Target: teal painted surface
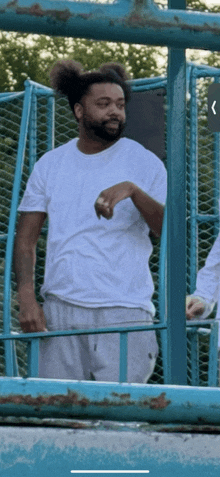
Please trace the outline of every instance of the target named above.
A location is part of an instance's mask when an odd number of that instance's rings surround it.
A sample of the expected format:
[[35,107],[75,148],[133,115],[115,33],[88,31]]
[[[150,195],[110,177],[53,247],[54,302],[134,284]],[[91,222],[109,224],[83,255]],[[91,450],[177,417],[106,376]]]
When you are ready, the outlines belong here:
[[219,384],[218,381],[218,336],[219,322],[217,321],[213,324],[212,329],[212,331],[210,337],[209,356],[209,360],[208,381],[208,385],[211,386],[215,386]]
[[[140,432],[108,430],[53,429],[43,428],[2,427],[0,434],[0,469],[1,477],[64,477],[74,475],[102,475],[112,475],[103,473],[88,474],[71,473],[71,470],[108,470],[117,471],[121,470],[128,471],[124,474],[114,473],[114,475],[146,475],[157,477],[169,477],[173,476],[184,477],[219,477],[220,459],[220,436],[182,434],[178,433]],[[129,474],[129,470],[149,470],[150,474]]]
[[120,363],[119,376],[119,380],[121,383],[127,381],[127,359],[128,339],[128,333],[126,332],[122,332],[124,333],[120,333]]
[[123,0],[107,5],[93,3],[43,0],[36,3],[35,0],[17,0],[13,2],[2,0],[0,7],[0,28],[4,30],[28,32],[59,36],[67,36],[90,38],[98,40],[120,41],[131,43],[161,45],[182,48],[195,48],[215,50],[219,49],[220,20],[219,15],[189,11],[182,11],[175,9],[169,11],[158,9],[151,0],[145,0],[144,2]]
[[186,153],[185,148],[186,126],[186,75],[185,50],[170,49],[168,55],[168,82],[167,87],[168,101],[167,124],[167,164],[168,182],[167,205],[167,312],[168,319],[167,322],[167,383],[172,384],[181,384],[183,385],[187,383],[187,357],[186,323],[185,312],[186,280]]
[[197,106],[196,83],[197,81],[196,70],[192,67],[190,77],[190,92],[191,96],[190,107],[190,214],[191,218],[190,223],[190,239],[191,243],[190,252],[190,288],[189,292],[192,293],[195,289],[196,285],[197,267],[196,253],[197,241],[197,223],[196,219],[198,203],[197,205],[197,145],[198,141],[197,120]]
[[19,92],[21,93],[17,92],[19,93],[0,93],[0,103],[8,101],[14,101],[12,100],[16,99],[20,98],[24,96],[24,92]]
[[35,94],[31,94],[31,106],[29,124],[29,128],[28,132],[29,134],[29,175],[30,175],[34,167],[34,165],[37,159],[37,126],[36,128],[37,122],[37,99]]
[[136,421],[164,423],[170,423],[220,425],[220,388],[165,385],[157,385],[105,383],[98,382],[54,380],[43,379],[1,378],[0,383],[0,416],[18,416],[44,418],[49,417],[58,418],[74,418],[101,419],[127,421]]

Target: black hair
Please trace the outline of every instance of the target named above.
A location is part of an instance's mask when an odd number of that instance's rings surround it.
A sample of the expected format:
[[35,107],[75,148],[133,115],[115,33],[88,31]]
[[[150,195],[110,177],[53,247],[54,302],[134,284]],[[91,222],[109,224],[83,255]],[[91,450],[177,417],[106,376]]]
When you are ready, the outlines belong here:
[[129,101],[131,93],[130,85],[127,83],[128,77],[123,66],[117,63],[107,63],[101,66],[98,70],[90,72],[84,72],[81,64],[72,60],[59,60],[53,67],[50,73],[50,79],[52,88],[57,92],[67,96],[70,106],[74,114],[74,105],[81,100],[82,97],[87,94],[91,85],[95,83],[114,83],[119,85],[123,89],[126,104]]

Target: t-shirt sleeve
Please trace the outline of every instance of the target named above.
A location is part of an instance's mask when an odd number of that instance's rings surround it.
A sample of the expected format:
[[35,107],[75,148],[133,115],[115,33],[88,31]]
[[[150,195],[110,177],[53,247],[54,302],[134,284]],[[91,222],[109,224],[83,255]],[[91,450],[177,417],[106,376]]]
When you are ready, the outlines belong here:
[[205,265],[202,269],[200,269],[197,275],[196,288],[195,295],[198,295],[205,299],[209,303],[213,302],[217,302],[219,296],[220,280],[220,234],[219,234],[212,248],[207,257]]
[[33,170],[28,180],[24,194],[20,204],[17,211],[23,211],[27,212],[32,211],[47,212],[46,194],[45,187],[45,179],[44,181],[45,172],[42,167],[42,162],[38,161],[35,165]]

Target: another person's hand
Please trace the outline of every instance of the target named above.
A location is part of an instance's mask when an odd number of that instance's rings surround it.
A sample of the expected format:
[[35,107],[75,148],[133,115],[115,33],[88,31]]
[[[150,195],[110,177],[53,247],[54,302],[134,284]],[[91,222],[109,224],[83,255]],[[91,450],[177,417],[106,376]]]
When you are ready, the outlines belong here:
[[192,297],[188,296],[186,300],[186,316],[189,321],[197,316],[198,316],[202,315],[205,309],[205,305],[203,301],[196,297]]
[[101,215],[107,219],[111,219],[113,215],[113,210],[115,205],[122,200],[132,196],[134,185],[132,182],[126,181],[117,184],[101,192],[98,197],[94,205],[97,216],[99,219]]
[[34,299],[26,301],[20,302],[20,310],[18,318],[23,332],[27,333],[38,332],[42,332],[47,331],[46,326],[46,321],[44,315],[43,310],[39,303],[38,304],[35,298]]

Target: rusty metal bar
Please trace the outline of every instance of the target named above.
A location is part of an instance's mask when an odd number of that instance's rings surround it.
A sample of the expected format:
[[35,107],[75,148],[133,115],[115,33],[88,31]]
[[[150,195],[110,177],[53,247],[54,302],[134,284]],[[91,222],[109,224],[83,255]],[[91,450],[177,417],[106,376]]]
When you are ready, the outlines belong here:
[[59,1],[44,0],[36,2],[36,0],[2,0],[0,4],[0,29],[11,31],[18,31],[59,36],[89,38],[99,40],[104,40],[153,45],[164,45],[170,47],[219,50],[220,21],[219,15],[189,11],[183,11],[175,9],[162,10],[155,6],[153,0],[121,0],[112,4],[105,4],[89,2]]
[[191,387],[185,386],[165,385],[123,384],[98,382],[54,380],[44,379],[1,378],[0,385],[0,416],[17,416],[47,418],[51,417],[99,419],[122,421],[142,421],[148,422],[193,424],[200,425],[220,425],[220,388]]

